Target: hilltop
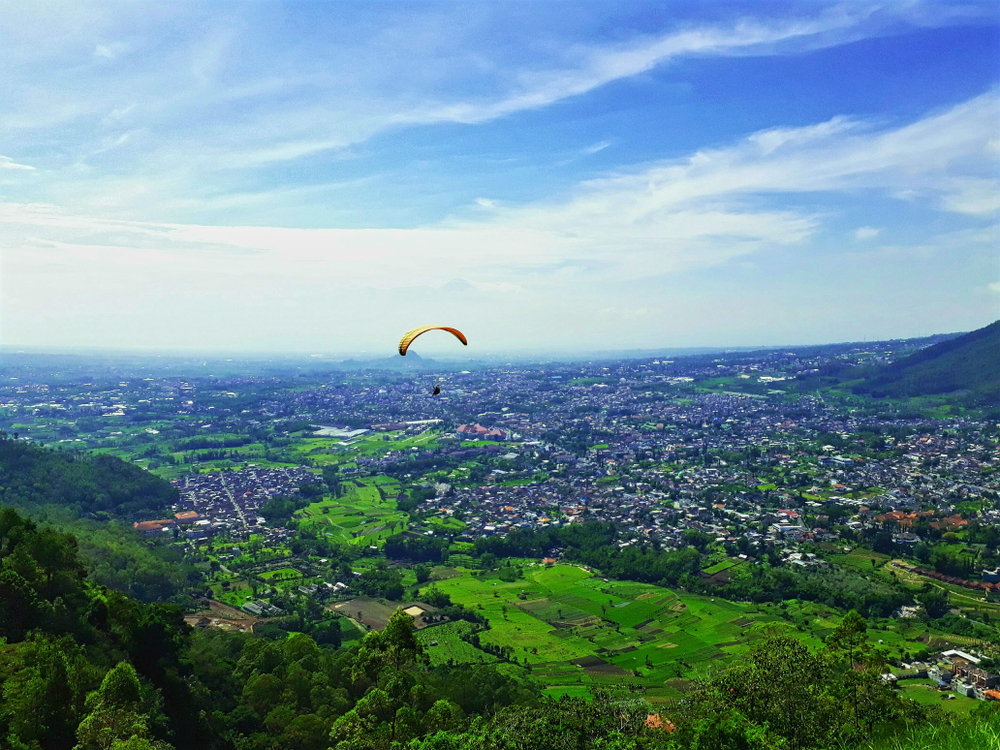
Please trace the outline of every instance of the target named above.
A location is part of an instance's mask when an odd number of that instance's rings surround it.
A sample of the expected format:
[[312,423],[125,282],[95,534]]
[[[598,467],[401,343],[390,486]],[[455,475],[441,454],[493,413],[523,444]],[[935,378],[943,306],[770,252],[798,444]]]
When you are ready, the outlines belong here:
[[976,404],[996,403],[1000,397],[1000,320],[981,329],[935,344],[872,372],[852,388],[857,393],[866,393],[879,397],[907,397],[964,393],[966,401]]

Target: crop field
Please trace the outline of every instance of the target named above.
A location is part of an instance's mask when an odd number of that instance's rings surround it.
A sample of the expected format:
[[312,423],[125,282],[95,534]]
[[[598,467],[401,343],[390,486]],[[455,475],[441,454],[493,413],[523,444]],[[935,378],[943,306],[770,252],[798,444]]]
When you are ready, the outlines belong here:
[[890,560],[889,556],[864,549],[858,548],[847,554],[841,555],[832,555],[829,557],[830,561],[836,564],[857,569],[863,571],[871,571],[876,568],[880,567]]
[[365,546],[379,543],[392,534],[399,533],[406,529],[406,514],[397,510],[395,498],[399,491],[399,484],[389,477],[379,476],[342,482],[344,493],[339,499],[329,495],[299,511],[298,515],[307,525],[320,527],[337,542]]
[[381,456],[393,451],[405,452],[415,448],[423,450],[431,449],[437,446],[438,433],[432,430],[426,430],[417,434],[408,434],[403,431],[384,433],[371,433],[351,439],[335,437],[314,436],[307,434],[299,436],[293,444],[287,448],[290,458],[298,462],[306,461],[315,466],[348,464],[358,457]]
[[334,605],[328,608],[337,613],[348,617],[357,622],[362,622],[366,627],[380,630],[385,627],[389,619],[395,611],[394,606],[364,597],[360,597]]
[[[468,569],[436,569],[450,574],[434,576],[431,586],[449,595],[453,601],[478,610],[489,619],[490,628],[479,633],[481,643],[511,647],[510,657],[525,666],[555,694],[582,694],[590,684],[627,679],[646,686],[653,701],[674,698],[690,681],[734,660],[749,646],[775,628],[788,632],[814,649],[822,647],[825,637],[840,624],[841,615],[826,605],[812,602],[742,603],[673,591],[649,584],[605,580],[577,566],[525,564],[524,579],[503,583],[493,573],[481,578]],[[919,621],[888,620],[870,623],[868,639],[891,656],[900,656],[926,648],[927,629]],[[453,637],[437,639],[440,647],[456,663],[479,660],[484,653],[454,636],[462,646],[446,647]],[[958,636],[942,647],[960,645]],[[433,640],[434,626],[423,637]]]
[[273,582],[289,580],[302,578],[303,574],[298,570],[291,568],[282,568],[261,573],[259,577],[265,580]]
[[429,627],[418,632],[416,637],[425,647],[430,658],[432,666],[449,664],[484,663],[496,661],[496,657],[461,640],[461,636],[470,633],[473,629],[472,624],[464,621],[457,621]]
[[707,575],[712,575],[729,569],[741,563],[742,561],[738,559],[726,559],[702,570],[703,573]]
[[[780,608],[730,602],[674,592],[653,585],[604,580],[577,566],[560,565],[525,567],[525,579],[507,583],[494,578],[473,577],[470,571],[431,584],[451,596],[453,601],[477,609],[489,619],[490,629],[480,634],[481,643],[513,646],[512,658],[525,665],[556,694],[575,693],[592,684],[629,678],[648,687],[653,700],[678,696],[677,681],[688,680],[716,665],[724,665],[762,634],[762,625],[769,623],[786,629],[815,646],[822,642],[816,634],[837,623],[827,624],[820,611],[796,612],[804,622],[819,621],[814,627],[805,627],[799,632]],[[457,649],[451,657],[457,662],[464,657]]]

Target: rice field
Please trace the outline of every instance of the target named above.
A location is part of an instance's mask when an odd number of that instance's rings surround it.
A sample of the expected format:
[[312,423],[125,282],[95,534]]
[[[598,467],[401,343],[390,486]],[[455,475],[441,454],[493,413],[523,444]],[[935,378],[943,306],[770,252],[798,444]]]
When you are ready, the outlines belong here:
[[[723,666],[763,634],[765,624],[783,628],[815,646],[822,643],[811,628],[797,629],[777,607],[759,606],[678,593],[657,586],[630,582],[606,581],[575,565],[526,566],[524,579],[506,583],[493,576],[477,577],[469,570],[458,570],[456,575],[429,584],[450,596],[453,601],[477,610],[487,617],[491,628],[479,634],[482,643],[512,647],[511,657],[526,666],[556,694],[573,693],[593,684],[633,680],[650,688],[650,698],[664,700],[679,695],[677,686],[717,666]],[[820,608],[804,609],[797,616],[818,621],[817,630],[829,627]],[[454,661],[479,655],[456,651],[451,657]]]
[[342,486],[344,493],[339,499],[328,495],[298,512],[298,516],[305,524],[318,527],[319,531],[327,533],[332,539],[340,543],[362,546],[377,545],[389,536],[405,531],[407,527],[407,515],[397,509],[395,498],[400,491],[398,483],[390,477],[378,476],[343,481]]

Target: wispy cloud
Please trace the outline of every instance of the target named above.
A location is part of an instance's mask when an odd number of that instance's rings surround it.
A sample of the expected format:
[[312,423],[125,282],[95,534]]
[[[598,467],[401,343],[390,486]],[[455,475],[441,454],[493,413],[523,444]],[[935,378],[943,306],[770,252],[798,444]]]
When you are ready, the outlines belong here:
[[[879,27],[865,28],[865,23],[878,8],[874,6],[838,6],[805,20],[762,22],[747,19],[731,25],[695,27],[671,32],[612,48],[576,45],[565,65],[519,69],[511,78],[506,90],[491,98],[484,97],[473,100],[439,101],[413,107],[397,106],[390,112],[374,113],[358,132],[323,136],[313,135],[267,151],[254,153],[253,158],[260,161],[289,159],[348,145],[387,129],[445,123],[480,124],[525,111],[540,109],[570,98],[577,97],[614,82],[634,77],[677,59],[693,56],[776,55],[842,44],[869,35],[883,33]],[[584,153],[595,153],[610,144],[600,142],[595,150]]]
[[855,230],[854,235],[857,240],[862,241],[872,239],[878,236],[881,230],[879,228],[871,227],[861,227]]
[[[2,250],[19,253],[26,247],[73,247],[96,268],[128,252],[140,253],[146,263],[169,258],[183,259],[185,265],[221,275],[231,272],[229,253],[239,253],[241,273],[304,280],[319,273],[333,286],[370,285],[388,287],[437,282],[443,269],[473,283],[536,284],[553,277],[571,277],[584,284],[633,279],[720,264],[772,248],[805,243],[824,224],[819,213],[783,208],[772,200],[775,196],[857,190],[879,191],[887,197],[908,184],[932,209],[963,212],[969,206],[956,204],[969,180],[984,181],[997,167],[988,146],[998,99],[993,92],[900,128],[879,131],[860,121],[837,120],[808,127],[764,131],[726,148],[700,151],[684,158],[582,183],[569,199],[510,206],[479,198],[477,205],[492,209],[486,218],[457,218],[419,229],[310,229],[192,225],[98,219],[45,205],[0,205]],[[870,239],[880,230],[863,226],[855,231],[857,239]]]
[[21,170],[34,170],[35,167],[28,165],[15,162],[14,160],[6,156],[0,155],[0,169]]
[[611,142],[607,140],[603,140],[586,147],[581,150],[584,155],[590,155],[595,154],[607,148],[611,145]]
[[[545,107],[642,74],[680,59],[694,57],[792,54],[882,34],[894,24],[915,22],[912,10],[854,3],[803,11],[801,18],[754,20],[685,26],[607,46],[576,41],[551,52],[511,61],[504,45],[478,49],[474,57],[441,38],[427,40],[407,26],[389,27],[379,34],[324,48],[315,61],[293,51],[271,49],[271,39],[258,28],[252,37],[244,15],[266,11],[265,7],[198,19],[196,34],[182,8],[146,13],[138,6],[116,14],[93,8],[89,19],[81,8],[71,19],[51,18],[53,52],[63,65],[44,67],[47,57],[28,67],[13,52],[32,59],[38,50],[0,35],[0,43],[10,43],[7,101],[1,113],[5,127],[30,142],[33,132],[50,139],[53,128],[67,127],[66,145],[84,154],[109,137],[108,128],[147,129],[154,137],[145,151],[137,145],[131,155],[135,168],[149,170],[183,157],[194,173],[257,168],[351,146],[390,130],[447,123],[478,124]],[[127,36],[125,41],[89,43],[94,65],[73,64],[77,46],[94,37]],[[457,41],[482,45],[484,29]],[[179,46],[165,43],[176,36],[185,39]],[[122,17],[122,29],[112,19]]]

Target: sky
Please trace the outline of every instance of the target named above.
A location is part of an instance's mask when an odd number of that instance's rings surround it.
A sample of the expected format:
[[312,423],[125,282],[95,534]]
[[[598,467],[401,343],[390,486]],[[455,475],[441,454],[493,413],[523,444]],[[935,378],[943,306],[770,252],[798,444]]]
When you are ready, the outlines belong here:
[[[24,2],[0,0],[0,345],[7,347],[391,355],[404,330],[427,322],[457,326],[471,341],[463,355],[796,344],[908,337],[975,329],[1000,318],[1000,4],[993,2],[456,2]],[[413,351],[447,357],[458,344],[446,334],[428,334]]]

